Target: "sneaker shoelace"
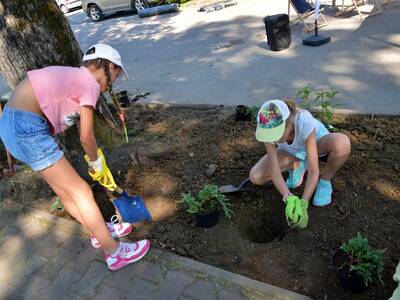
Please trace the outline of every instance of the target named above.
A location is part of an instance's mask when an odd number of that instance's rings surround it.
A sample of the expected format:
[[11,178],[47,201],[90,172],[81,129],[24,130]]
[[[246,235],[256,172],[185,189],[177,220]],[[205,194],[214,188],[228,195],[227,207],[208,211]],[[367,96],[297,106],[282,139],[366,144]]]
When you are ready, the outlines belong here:
[[[111,221],[106,223],[106,224],[109,229],[110,233],[115,232],[116,227],[117,229],[120,230],[122,226],[123,225],[119,223],[119,220],[117,215],[113,215],[110,220]],[[119,226],[117,227],[115,226]]]
[[120,255],[118,256],[124,257],[132,251],[133,251],[137,250],[138,246],[138,244],[136,243],[131,243],[133,244],[127,243],[121,243],[122,245],[118,253]]

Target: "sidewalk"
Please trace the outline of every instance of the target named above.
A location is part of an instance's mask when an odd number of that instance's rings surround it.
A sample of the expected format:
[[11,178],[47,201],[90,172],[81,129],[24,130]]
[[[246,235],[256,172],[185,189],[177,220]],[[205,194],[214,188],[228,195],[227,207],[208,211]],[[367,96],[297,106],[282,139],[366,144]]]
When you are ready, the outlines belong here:
[[192,299],[225,299],[229,300],[244,299],[292,299],[305,300],[310,298],[260,282],[166,252],[153,248],[144,259],[117,272],[110,272],[104,263],[101,252],[91,247],[87,234],[81,226],[74,222],[55,217],[47,213],[29,210],[27,214],[21,214],[5,227],[0,234],[0,299],[133,299],[137,300],[146,299],[172,300],[177,299],[187,300]]

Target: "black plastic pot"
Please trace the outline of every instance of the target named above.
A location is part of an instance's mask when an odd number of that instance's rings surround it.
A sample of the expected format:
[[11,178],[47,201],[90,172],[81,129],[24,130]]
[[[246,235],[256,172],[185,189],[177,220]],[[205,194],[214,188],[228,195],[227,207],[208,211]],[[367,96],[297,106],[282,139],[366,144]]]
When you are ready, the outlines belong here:
[[203,228],[210,228],[214,226],[218,223],[219,219],[219,211],[216,207],[215,209],[209,212],[202,214],[195,214],[195,218],[197,222],[198,226],[202,227]]
[[346,254],[343,250],[339,249],[332,254],[331,259],[331,267],[336,273],[340,281],[342,287],[345,289],[355,293],[361,293],[366,291],[368,287],[366,286],[362,277],[355,272],[350,272],[347,270],[337,268],[340,266],[339,260],[345,260]]
[[122,91],[120,91],[115,94],[117,100],[121,107],[125,108],[130,106],[130,100],[128,94],[126,90]]
[[248,106],[244,105],[238,105],[236,108],[236,112],[235,121],[250,121],[251,119],[251,114]]

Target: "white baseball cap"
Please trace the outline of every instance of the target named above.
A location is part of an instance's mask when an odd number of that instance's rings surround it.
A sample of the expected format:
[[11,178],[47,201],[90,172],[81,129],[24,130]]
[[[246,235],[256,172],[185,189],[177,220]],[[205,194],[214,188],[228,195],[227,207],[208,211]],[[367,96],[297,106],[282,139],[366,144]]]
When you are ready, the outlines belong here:
[[[103,44],[99,43],[92,46],[87,50],[86,50],[82,60],[83,62],[99,58],[103,58],[108,60],[121,68],[123,72],[123,76],[127,79],[128,79],[128,75],[126,70],[123,65],[121,59],[121,57],[118,51],[112,47],[106,44]],[[92,54],[93,49],[94,51]]]
[[261,142],[275,142],[279,140],[283,136],[286,126],[286,121],[290,115],[290,111],[287,105],[284,101],[280,100],[272,100],[264,102],[257,115],[257,120],[256,139]]

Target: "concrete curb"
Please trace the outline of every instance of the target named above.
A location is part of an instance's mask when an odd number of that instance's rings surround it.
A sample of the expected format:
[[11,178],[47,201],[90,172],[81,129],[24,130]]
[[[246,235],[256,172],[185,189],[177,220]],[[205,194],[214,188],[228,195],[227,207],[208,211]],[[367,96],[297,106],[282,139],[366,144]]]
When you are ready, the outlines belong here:
[[[198,108],[207,108],[211,109],[212,108],[219,107],[229,109],[235,109],[237,105],[225,105],[221,104],[221,105],[217,104],[213,105],[207,104],[182,104],[167,102],[148,101],[150,102],[146,102],[136,103],[132,106],[139,105],[144,106],[148,106],[149,108],[153,108],[157,106],[165,107],[166,108],[170,107],[185,108],[191,108],[189,107]],[[374,113],[368,113],[353,109],[335,109],[334,111],[335,115],[345,116],[350,115],[370,116],[379,117],[379,116],[386,117],[396,117],[400,116],[400,115],[396,114]],[[320,109],[316,108],[313,108],[309,111],[314,112],[320,112]],[[252,105],[247,105],[250,106]]]
[[311,299],[309,297],[262,282],[254,280],[244,276],[237,274],[199,262],[168,252],[162,251],[158,249],[152,249],[152,255],[159,254],[163,260],[170,261],[179,264],[183,268],[194,270],[217,279],[214,281],[230,282],[239,287],[245,292],[249,290],[255,290],[274,299],[295,299],[302,300]]
[[[179,270],[191,273],[199,277],[208,278],[218,284],[227,286],[232,285],[240,288],[243,294],[251,299],[255,297],[259,299],[299,300],[307,300],[311,298],[291,291],[258,281],[227,271],[168,252],[152,248],[145,260],[152,262],[158,262],[168,269]],[[79,223],[61,218],[28,206],[17,204],[23,208],[25,213],[34,218],[47,223],[53,223],[57,224],[57,229],[64,231],[73,232],[79,235],[89,235],[89,232]]]

